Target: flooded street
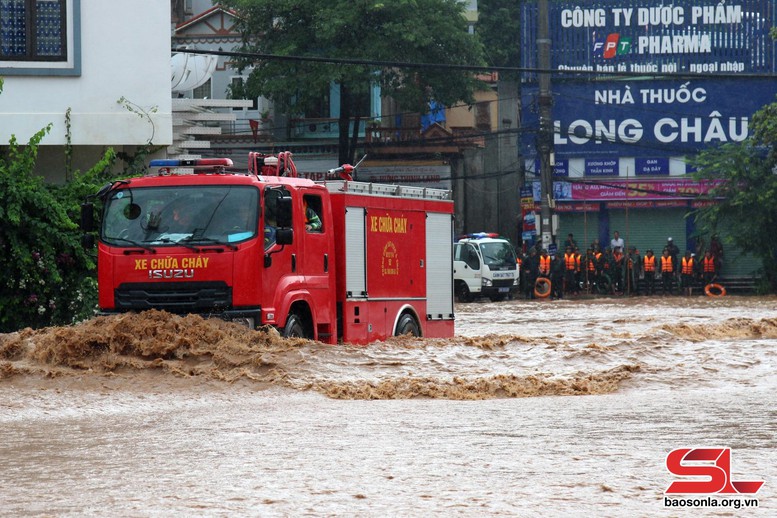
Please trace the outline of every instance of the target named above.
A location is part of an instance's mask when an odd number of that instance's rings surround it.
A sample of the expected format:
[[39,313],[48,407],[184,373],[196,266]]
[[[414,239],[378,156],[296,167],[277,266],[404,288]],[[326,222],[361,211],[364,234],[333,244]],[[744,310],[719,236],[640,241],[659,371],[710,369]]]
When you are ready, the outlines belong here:
[[[73,327],[0,335],[0,512],[5,516],[158,516],[163,515],[248,516],[348,515],[361,516],[485,515],[604,516],[777,516],[777,297],[653,298],[541,301],[476,302],[456,305],[456,337],[448,340],[399,338],[364,348],[285,340],[230,324],[155,312],[98,319]],[[758,509],[665,509],[663,492],[676,477],[664,465],[668,452],[681,447],[731,448],[731,479],[766,481],[757,495],[715,496],[717,500],[757,497]]]

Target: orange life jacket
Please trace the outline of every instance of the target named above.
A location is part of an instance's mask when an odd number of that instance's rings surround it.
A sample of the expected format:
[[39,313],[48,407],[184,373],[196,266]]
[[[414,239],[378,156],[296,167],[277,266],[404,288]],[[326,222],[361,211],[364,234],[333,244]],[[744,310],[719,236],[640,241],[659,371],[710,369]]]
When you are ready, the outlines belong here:
[[579,272],[581,271],[582,255],[578,253],[576,254],[575,255],[575,259],[576,271]]
[[670,273],[674,271],[672,262],[672,258],[671,256],[663,257],[662,255],[661,260],[661,271],[665,273],[666,272],[670,272]]
[[713,257],[704,257],[703,260],[703,271],[706,273],[714,273],[715,271],[715,258]]
[[644,270],[646,272],[655,272],[655,264],[656,256],[654,255],[652,256],[645,256],[643,260]]
[[550,267],[551,257],[549,256],[540,256],[540,262],[539,269],[540,273],[547,274],[551,273],[550,272]]
[[694,260],[693,258],[687,258],[683,257],[681,261],[682,269],[682,274],[686,274],[688,275],[693,274]]
[[574,254],[565,254],[564,256],[565,260],[565,264],[566,270],[571,271],[576,269],[576,258]]

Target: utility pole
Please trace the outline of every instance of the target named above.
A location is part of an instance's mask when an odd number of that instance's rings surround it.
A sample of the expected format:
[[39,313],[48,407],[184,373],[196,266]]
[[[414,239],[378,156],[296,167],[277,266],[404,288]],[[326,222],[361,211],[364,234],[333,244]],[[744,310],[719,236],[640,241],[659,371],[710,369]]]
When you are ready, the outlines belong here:
[[539,123],[538,150],[540,154],[540,166],[541,192],[540,211],[541,217],[540,226],[543,248],[547,249],[551,243],[552,225],[552,169],[553,143],[552,98],[550,90],[550,49],[548,0],[538,0],[538,36],[537,43],[539,68],[544,71],[539,73]]

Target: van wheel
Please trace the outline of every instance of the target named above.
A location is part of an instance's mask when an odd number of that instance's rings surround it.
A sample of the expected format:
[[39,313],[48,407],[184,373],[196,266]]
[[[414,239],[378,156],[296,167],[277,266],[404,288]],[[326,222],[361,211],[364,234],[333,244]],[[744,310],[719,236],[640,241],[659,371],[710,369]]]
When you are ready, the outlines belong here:
[[471,293],[466,283],[462,282],[457,286],[457,297],[460,302],[472,302],[474,298]]
[[406,313],[401,316],[397,326],[395,336],[403,336],[409,334],[412,336],[419,337],[421,336],[420,328],[414,317],[411,315]]
[[294,337],[303,338],[308,338],[303,321],[297,314],[291,314],[288,318],[286,324],[284,328],[283,335],[286,338]]

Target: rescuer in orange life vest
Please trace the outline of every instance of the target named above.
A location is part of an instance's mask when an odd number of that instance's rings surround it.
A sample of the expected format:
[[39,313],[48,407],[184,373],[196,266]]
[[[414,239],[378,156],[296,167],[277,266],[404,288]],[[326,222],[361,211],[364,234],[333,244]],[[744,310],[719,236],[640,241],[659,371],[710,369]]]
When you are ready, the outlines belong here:
[[656,257],[652,249],[648,249],[642,263],[644,274],[646,294],[649,295],[653,295],[655,290],[656,266]]
[[543,249],[541,255],[539,259],[539,263],[538,276],[541,277],[550,278],[551,258],[548,254],[547,249]]
[[718,272],[718,262],[714,256],[711,250],[707,250],[702,260],[702,264],[703,280],[705,286],[711,283],[716,279]]
[[668,290],[671,295],[675,294],[673,290],[674,276],[674,263],[668,248],[664,248],[660,261],[660,265],[662,281],[662,295],[665,295]]
[[682,290],[686,295],[691,296],[694,282],[695,281],[694,277],[696,269],[696,263],[694,255],[690,250],[687,250],[684,256],[681,260],[681,276]]
[[597,278],[597,274],[598,262],[593,248],[589,248],[586,252],[584,261],[585,275],[585,288],[590,292],[591,288],[595,285]]
[[567,246],[563,257],[564,265],[564,280],[566,284],[566,291],[576,294],[579,294],[579,286],[577,280],[577,274],[579,266],[579,256],[574,253],[571,246]]
[[611,276],[613,292],[624,292],[623,279],[624,267],[625,259],[620,247],[615,247],[612,256]]

